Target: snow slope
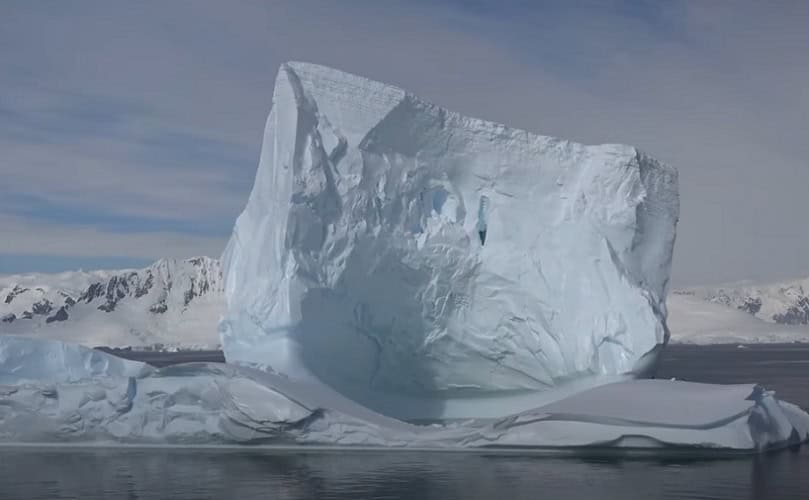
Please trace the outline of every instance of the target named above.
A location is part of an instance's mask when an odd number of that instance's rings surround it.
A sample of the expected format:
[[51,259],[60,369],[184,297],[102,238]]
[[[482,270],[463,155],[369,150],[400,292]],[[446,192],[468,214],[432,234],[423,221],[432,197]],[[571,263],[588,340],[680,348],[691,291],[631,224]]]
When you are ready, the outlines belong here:
[[710,344],[733,343],[768,343],[809,342],[809,327],[802,325],[782,325],[765,322],[742,310],[707,300],[690,291],[673,291],[668,298],[668,324],[671,334],[671,342],[676,343]]
[[746,312],[766,322],[787,325],[809,325],[809,278],[766,284],[756,284],[747,282],[713,287],[696,287],[686,291],[706,301],[719,304]]
[[290,62],[281,66],[276,82],[255,185],[223,257],[228,311],[221,328],[227,360],[267,365],[292,377],[321,379],[360,402],[380,409],[381,398],[408,397],[407,407],[422,404],[427,413],[449,414],[453,400],[475,401],[490,409],[485,397],[540,393],[577,379],[601,384],[612,376],[642,368],[666,339],[665,298],[678,213],[677,172],[631,147],[619,145],[586,146],[459,115],[426,102],[398,88],[321,66]]
[[0,276],[0,334],[28,335],[75,342],[90,346],[135,347],[150,346],[212,348],[219,345],[217,324],[224,309],[220,264],[217,259],[199,257],[185,260],[163,259],[144,269]]

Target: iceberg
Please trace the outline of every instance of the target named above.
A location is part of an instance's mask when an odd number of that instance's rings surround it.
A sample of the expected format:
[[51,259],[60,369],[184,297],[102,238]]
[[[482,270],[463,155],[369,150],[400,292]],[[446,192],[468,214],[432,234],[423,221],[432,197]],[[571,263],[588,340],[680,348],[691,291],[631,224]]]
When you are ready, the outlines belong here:
[[622,375],[648,372],[667,337],[665,302],[679,207],[676,171],[632,147],[619,145],[586,146],[464,116],[435,106],[401,89],[317,65],[295,62],[282,65],[277,77],[254,188],[223,256],[227,312],[219,327],[227,361],[270,368],[298,380],[318,380],[370,408],[395,417],[424,418],[503,416],[581,389],[618,380]]
[[798,445],[809,439],[809,415],[793,405],[777,400],[772,393],[752,384],[727,386],[660,380],[633,380],[602,385],[537,408],[498,419],[476,419],[433,425],[415,425],[375,413],[319,384],[293,380],[278,374],[237,365],[209,363],[191,363],[158,369],[79,346],[24,337],[0,336],[0,352],[4,353],[4,366],[34,365],[70,352],[70,361],[94,358],[97,364],[124,369],[74,371],[69,378],[49,369],[36,374],[5,371],[0,390],[0,443],[126,443],[136,445],[246,445],[280,447],[303,446],[437,450],[482,449],[585,453],[591,449],[644,450],[662,454],[669,450],[707,450],[723,453],[753,452]]

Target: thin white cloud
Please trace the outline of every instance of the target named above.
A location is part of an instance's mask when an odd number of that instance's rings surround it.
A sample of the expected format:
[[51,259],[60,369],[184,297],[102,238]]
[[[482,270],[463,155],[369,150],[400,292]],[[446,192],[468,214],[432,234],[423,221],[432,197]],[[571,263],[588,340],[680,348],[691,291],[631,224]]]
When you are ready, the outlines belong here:
[[224,164],[217,168],[195,168],[194,164],[183,167],[163,167],[138,161],[134,157],[138,146],[123,139],[109,139],[89,136],[78,138],[74,142],[57,144],[23,142],[0,138],[0,148],[3,152],[3,188],[8,192],[42,197],[55,204],[69,204],[99,211],[111,215],[137,216],[178,220],[191,220],[227,214],[234,218],[246,200],[244,192],[226,188],[232,181],[234,166]]
[[199,255],[219,256],[224,248],[225,239],[190,235],[181,233],[154,231],[126,233],[102,230],[95,227],[57,225],[32,221],[28,219],[0,215],[0,258],[5,254],[81,257],[121,257],[145,259],[157,259],[163,257],[187,257]]

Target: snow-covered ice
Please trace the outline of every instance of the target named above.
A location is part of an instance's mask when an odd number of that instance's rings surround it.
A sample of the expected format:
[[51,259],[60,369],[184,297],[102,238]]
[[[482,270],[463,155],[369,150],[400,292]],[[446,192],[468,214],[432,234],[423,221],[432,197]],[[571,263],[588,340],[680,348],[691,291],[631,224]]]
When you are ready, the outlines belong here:
[[157,369],[78,346],[52,341],[8,336],[0,337],[3,366],[43,366],[50,359],[68,360],[71,376],[49,369],[37,373],[4,370],[0,385],[0,443],[107,442],[141,444],[221,444],[308,445],[435,449],[512,448],[546,450],[583,447],[649,449],[700,449],[753,452],[798,444],[809,439],[809,416],[795,406],[776,400],[773,395],[752,384],[724,386],[660,380],[635,380],[603,385],[540,407],[498,419],[477,419],[443,425],[417,426],[377,414],[319,384],[291,380],[278,374],[234,365],[195,363]]
[[432,105],[398,88],[320,66],[289,62],[279,70],[254,188],[223,257],[228,310],[221,325],[223,346],[228,361],[268,366],[295,379],[319,379],[365,405],[396,416],[403,407],[427,417],[470,417],[506,413],[535,405],[539,396],[572,382],[579,388],[608,382],[621,374],[645,369],[666,340],[665,301],[678,211],[677,172],[631,147],[618,145],[586,146],[467,117]]

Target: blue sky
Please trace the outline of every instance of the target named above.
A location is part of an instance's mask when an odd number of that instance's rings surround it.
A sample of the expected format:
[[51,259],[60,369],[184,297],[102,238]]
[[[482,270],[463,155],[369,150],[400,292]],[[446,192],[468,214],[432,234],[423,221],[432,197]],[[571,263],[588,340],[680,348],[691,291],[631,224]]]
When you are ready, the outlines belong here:
[[325,64],[398,85],[454,110],[539,132],[591,143],[618,142],[636,145],[679,168],[683,209],[675,258],[674,283],[680,285],[809,275],[809,239],[802,209],[809,187],[809,67],[808,2],[779,2],[776,8],[759,2],[599,1],[290,1],[9,1],[0,5],[0,273],[139,266],[163,256],[219,255],[251,188],[276,70],[284,60],[302,60]]

